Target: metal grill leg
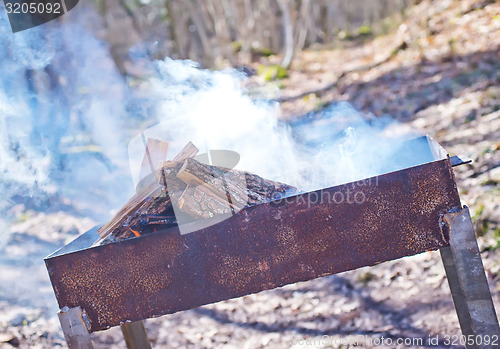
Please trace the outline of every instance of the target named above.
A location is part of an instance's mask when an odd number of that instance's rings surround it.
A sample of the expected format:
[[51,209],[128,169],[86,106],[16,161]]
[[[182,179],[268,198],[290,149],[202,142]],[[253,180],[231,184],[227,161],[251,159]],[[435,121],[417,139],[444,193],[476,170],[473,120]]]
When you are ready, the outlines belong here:
[[86,325],[81,308],[77,307],[70,309],[66,307],[60,310],[58,315],[66,341],[70,349],[94,349],[90,338],[90,334]]
[[484,270],[468,207],[464,207],[460,212],[444,214],[444,220],[450,229],[450,247],[442,248],[440,251],[462,332],[468,339],[473,338],[467,346],[468,349],[479,349],[494,348],[490,341],[486,344],[485,338],[495,336],[500,339],[500,329]]
[[133,322],[126,323],[120,326],[128,349],[151,349],[151,345],[144,326],[143,321],[137,321]]

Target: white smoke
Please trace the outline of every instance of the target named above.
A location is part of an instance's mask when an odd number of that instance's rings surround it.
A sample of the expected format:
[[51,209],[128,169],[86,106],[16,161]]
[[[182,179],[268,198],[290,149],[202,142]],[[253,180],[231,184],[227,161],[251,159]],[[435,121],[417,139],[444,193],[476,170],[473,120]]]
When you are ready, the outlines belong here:
[[0,208],[9,206],[9,198],[20,193],[25,201],[34,204],[38,196],[61,194],[72,199],[75,206],[83,210],[90,209],[95,218],[109,218],[109,210],[124,202],[127,194],[132,193],[128,177],[125,135],[123,131],[123,123],[128,121],[125,109],[128,91],[125,81],[116,68],[106,44],[94,37],[83,24],[95,22],[96,14],[83,5],[67,14],[63,22],[53,22],[14,34],[11,31],[5,11],[0,9],[0,124],[0,189],[2,193]]
[[[190,140],[202,150],[224,149],[236,151],[242,156],[237,168],[253,172],[267,178],[288,183],[304,190],[319,189],[418,164],[421,159],[392,160],[402,142],[408,135],[395,137],[387,134],[387,127],[395,123],[388,118],[378,119],[361,114],[346,102],[333,104],[325,110],[288,124],[279,120],[279,104],[252,100],[242,87],[243,75],[234,70],[214,71],[199,68],[195,62],[168,59],[154,62],[150,81],[131,91],[111,59],[107,45],[94,37],[82,23],[97,23],[96,16],[87,8],[83,6],[67,14],[63,23],[54,22],[12,35],[4,12],[0,10],[0,41],[5,49],[0,51],[1,66],[0,105],[0,174],[4,206],[14,190],[24,190],[35,196],[37,191],[56,192],[71,199],[80,209],[92,209],[100,219],[110,219],[110,208],[118,209],[133,192],[134,186],[128,170],[127,143],[135,182],[144,152],[142,137],[131,138],[142,131],[146,137],[158,138],[170,142],[170,158]],[[139,126],[140,120],[126,110],[131,104],[152,127]],[[134,54],[144,59],[137,47]]]
[[[224,149],[236,151],[242,156],[237,168],[253,172],[267,178],[288,183],[304,190],[313,190],[357,180],[418,164],[432,159],[407,158],[402,161],[400,157],[393,158],[404,141],[413,134],[394,135],[387,131],[396,123],[388,117],[378,119],[358,112],[347,102],[335,103],[325,110],[289,124],[279,121],[279,104],[253,101],[242,87],[243,76],[235,71],[213,71],[201,69],[192,61],[176,61],[168,58],[155,64],[159,75],[148,86],[149,95],[155,102],[156,108],[151,118],[158,123],[142,132],[144,136],[169,141],[172,146],[170,152],[172,156],[191,140],[202,151]],[[131,159],[131,168],[136,183],[144,150],[142,135],[137,137],[129,144],[129,155]]]
[[[145,136],[170,141],[172,156],[190,140],[203,152],[216,149],[224,149],[236,151],[242,156],[237,168],[255,172],[262,176],[273,179],[280,178],[290,168],[295,166],[295,156],[289,133],[284,127],[279,126],[278,113],[278,105],[259,103],[252,101],[241,88],[241,75],[234,71],[212,71],[200,69],[191,61],[175,61],[168,58],[156,63],[158,77],[152,80],[149,87],[151,96],[155,99],[156,108],[153,115],[158,124],[146,130]],[[138,168],[143,152],[142,140],[138,137],[130,144],[130,154],[133,159],[131,168]]]

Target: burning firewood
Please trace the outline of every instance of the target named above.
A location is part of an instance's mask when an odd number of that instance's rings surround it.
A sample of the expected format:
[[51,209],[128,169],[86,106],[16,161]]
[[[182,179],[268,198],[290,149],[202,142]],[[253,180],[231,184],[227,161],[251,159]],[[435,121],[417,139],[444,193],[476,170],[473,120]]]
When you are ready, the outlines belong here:
[[155,169],[157,164],[162,160],[166,158],[168,152],[169,144],[170,143],[155,139],[149,138],[146,143],[145,152],[141,166],[140,177],[141,179],[145,177],[149,174]]
[[186,159],[194,157],[199,151],[199,150],[192,142],[188,142],[184,148],[171,160],[174,161],[182,161]]
[[111,221],[101,227],[98,232],[101,238],[97,243],[102,243],[109,240],[120,240],[149,233],[168,228],[187,222],[219,216],[235,214],[244,208],[298,193],[296,188],[282,183],[269,180],[248,172],[205,164],[198,161],[193,158],[199,150],[190,142],[173,160],[163,162],[162,166],[152,174],[146,177],[138,187],[138,191],[114,217]]

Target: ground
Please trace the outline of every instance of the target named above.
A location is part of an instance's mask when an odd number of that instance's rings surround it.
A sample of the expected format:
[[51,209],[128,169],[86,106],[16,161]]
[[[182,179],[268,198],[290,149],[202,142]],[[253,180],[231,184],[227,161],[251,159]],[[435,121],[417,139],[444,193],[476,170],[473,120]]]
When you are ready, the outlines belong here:
[[[337,100],[348,100],[358,108],[375,116],[389,114],[399,121],[401,126],[431,135],[452,155],[462,154],[471,158],[474,163],[456,168],[455,172],[462,201],[471,208],[488,280],[498,313],[500,303],[500,3],[493,1],[440,1],[421,1],[408,14],[408,19],[395,31],[359,46],[340,50],[310,50],[297,54],[287,78],[270,83],[254,78],[253,83],[268,86],[282,102],[283,119],[292,119]],[[439,335],[439,345],[406,345],[401,348],[437,348],[464,347],[446,345],[446,335],[461,334],[438,251],[419,255],[293,285],[146,321],[146,327],[154,347],[217,348],[292,348],[297,347],[348,348],[345,342],[349,336],[364,336],[373,343],[360,347],[375,347],[377,338],[429,339]],[[97,223],[70,210],[40,213],[19,205],[12,208],[10,215],[17,217],[15,223],[3,228],[10,234],[0,247],[0,348],[51,348],[65,345],[56,317],[57,305],[42,260],[46,255]],[[96,348],[124,348],[119,328],[92,334]],[[395,344],[377,347],[395,348]],[[267,63],[280,59],[271,57]]]

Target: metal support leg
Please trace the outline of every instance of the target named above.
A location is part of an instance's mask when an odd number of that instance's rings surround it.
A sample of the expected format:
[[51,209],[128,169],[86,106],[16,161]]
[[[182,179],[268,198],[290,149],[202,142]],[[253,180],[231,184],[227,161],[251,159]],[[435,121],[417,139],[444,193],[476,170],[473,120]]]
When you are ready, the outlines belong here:
[[128,349],[151,349],[151,345],[144,326],[143,321],[137,321],[135,322],[129,322],[121,325],[121,329]]
[[450,246],[440,250],[448,281],[462,332],[468,340],[467,349],[477,349],[496,348],[498,344],[492,345],[492,341],[485,341],[485,338],[491,338],[496,336],[500,342],[500,329],[484,270],[468,207],[464,207],[460,212],[444,214],[444,220],[450,230]]
[[70,308],[65,307],[59,311],[58,315],[66,341],[70,349],[93,349],[89,331],[85,322],[83,313],[80,307]]

